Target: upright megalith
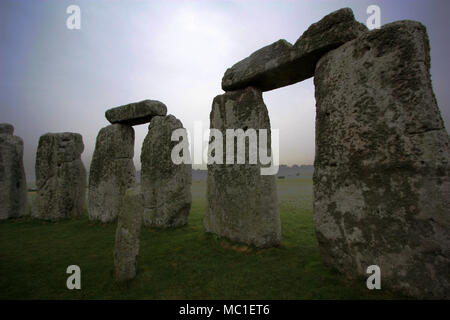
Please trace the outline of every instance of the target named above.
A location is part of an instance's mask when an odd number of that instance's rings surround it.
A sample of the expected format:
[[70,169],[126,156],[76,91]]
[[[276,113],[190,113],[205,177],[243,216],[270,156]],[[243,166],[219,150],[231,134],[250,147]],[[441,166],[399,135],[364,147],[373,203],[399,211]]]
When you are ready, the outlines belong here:
[[[244,141],[246,148],[245,163],[241,164],[237,162],[238,152],[234,152],[232,162],[227,164],[225,152],[228,148],[235,149],[239,146],[227,146],[227,139],[223,138],[223,149],[213,150],[214,146],[211,142],[208,153],[216,158],[217,162],[208,164],[207,193],[207,206],[204,221],[204,226],[207,232],[211,232],[232,240],[254,245],[258,247],[270,247],[279,245],[281,238],[281,229],[275,178],[275,175],[261,175],[261,162],[251,163],[250,156],[249,140]],[[259,133],[260,128],[267,130],[267,146],[263,146],[259,140],[258,148],[267,148],[267,155],[271,155],[271,136],[269,115],[262,98],[262,91],[256,88],[250,87],[245,89],[226,93],[214,98],[210,115],[210,128],[220,130],[222,138],[227,136],[227,129],[235,130],[240,129],[245,130],[252,129]],[[217,153],[223,151],[222,156]]]
[[134,130],[131,126],[120,124],[113,124],[101,129],[97,137],[95,149],[90,167],[88,197],[88,205],[89,219],[104,222],[112,222],[116,220],[121,206],[122,199],[126,190],[135,184],[135,169],[133,161],[134,151]]
[[3,123],[0,126],[0,220],[19,217],[26,215],[28,207],[27,200],[27,187],[25,174],[23,164],[23,142],[21,138],[13,135],[14,128],[11,124]]
[[[450,280],[448,276],[450,265],[450,143],[431,86],[429,44],[425,27],[414,21],[400,21],[369,32],[365,26],[355,21],[351,9],[341,9],[330,14],[308,28],[293,46],[282,39],[257,51],[227,70],[222,80],[222,87],[227,93],[215,98],[211,115],[211,128],[252,127],[242,121],[265,115],[267,111],[248,111],[260,98],[243,98],[253,90],[253,95],[284,86],[315,76],[317,114],[316,119],[316,152],[314,182],[314,217],[317,238],[324,261],[352,277],[367,277],[367,266],[376,265],[380,267],[384,284],[417,297],[450,298]],[[269,217],[274,218],[270,188],[258,189],[259,181],[253,169],[243,165],[208,165],[208,202],[205,224],[206,229],[234,240],[254,243],[252,232],[263,230],[258,226]],[[278,223],[273,221],[261,225],[274,227]],[[260,212],[268,213],[261,219]],[[247,188],[255,190],[253,196]]]
[[[262,91],[272,90],[298,82],[313,76],[317,62],[326,53],[367,32],[367,28],[355,20],[351,9],[345,8],[331,13],[309,27],[293,46],[285,40],[280,40],[259,50],[227,69],[222,79],[222,89],[228,92],[214,99],[211,115],[211,129],[219,129],[225,134],[227,129],[269,129],[269,144],[266,148],[271,155],[270,138],[270,123],[267,110],[262,98]],[[208,204],[204,222],[206,230],[234,240],[253,244],[260,247],[276,246],[280,243],[281,233],[280,221],[274,176],[261,175],[261,164],[239,164],[237,160],[234,164],[209,164],[208,169]]]
[[36,185],[38,190],[32,206],[32,216],[36,218],[48,220],[56,220],[81,217],[84,213],[86,188],[86,171],[81,159],[81,154],[84,150],[84,146],[81,135],[77,133],[63,132],[65,133],[48,133],[40,137],[36,157],[36,163],[35,167],[36,175]]
[[399,21],[370,32],[328,53],[318,62],[315,73],[316,101],[316,152],[314,182],[314,218],[316,232],[323,260],[351,277],[367,277],[366,270],[369,265],[379,265],[384,286],[399,289],[415,297],[450,298],[450,165],[450,142],[433,93],[430,75],[429,43],[425,27],[416,21]]
[[[142,190],[144,197],[144,225],[165,228],[180,227],[187,223],[191,205],[191,189],[192,169],[188,147],[179,152],[188,152],[181,156],[186,160],[182,163],[178,163],[172,159],[172,151],[178,144],[184,142],[176,139],[172,142],[172,135],[176,130],[180,130],[183,139],[187,139],[186,131],[183,127],[182,122],[172,115],[166,116],[157,116],[152,119],[149,125],[148,133],[143,143],[141,155],[141,180]],[[188,146],[188,140],[184,143]]]
[[4,135],[12,136],[14,132],[14,126],[8,123],[0,123],[0,134],[6,134]]
[[120,282],[130,280],[135,277],[137,268],[137,257],[139,253],[140,235],[143,212],[143,198],[140,187],[135,187],[127,190],[123,198],[119,212],[115,240],[114,255],[114,276],[116,281]]
[[243,60],[226,70],[222,80],[222,89],[228,91],[242,89],[248,86],[254,86],[264,91],[272,90],[304,80],[313,76],[316,63],[324,54],[357,37],[367,31],[366,27],[355,20],[352,10],[348,8],[344,8],[331,13],[309,27],[293,45],[283,39],[258,50]]

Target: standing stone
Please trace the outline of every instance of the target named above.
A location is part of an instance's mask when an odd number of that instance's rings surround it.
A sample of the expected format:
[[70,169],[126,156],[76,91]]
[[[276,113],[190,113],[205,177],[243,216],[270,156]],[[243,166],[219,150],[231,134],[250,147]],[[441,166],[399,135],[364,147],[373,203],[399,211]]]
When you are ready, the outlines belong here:
[[81,217],[84,213],[86,188],[86,171],[81,160],[81,154],[84,150],[84,146],[81,134],[65,132],[66,133],[48,133],[40,137],[37,151],[35,168],[36,174],[36,184],[38,191],[32,207],[32,216],[36,218],[48,220],[56,220]]
[[271,90],[299,82],[313,76],[317,61],[326,53],[355,38],[367,31],[367,27],[355,20],[352,10],[348,8],[344,8],[329,14],[309,27],[293,45],[285,40],[281,40],[260,49],[226,70],[222,80],[222,88],[226,91],[241,89],[251,86],[257,87],[263,91]]
[[23,142],[21,138],[13,135],[14,128],[11,124],[2,123],[0,126],[0,220],[11,218],[20,217],[26,215],[28,207],[27,198],[27,187],[25,174],[23,164]]
[[429,43],[425,27],[418,22],[402,21],[386,25],[340,47],[324,56],[318,63],[315,74],[317,110],[316,121],[316,152],[314,182],[314,222],[321,253],[324,261],[350,276],[367,277],[366,270],[369,265],[378,265],[381,269],[381,280],[384,285],[417,297],[450,298],[450,143],[433,92],[430,77]]
[[133,161],[134,151],[134,129],[128,125],[114,124],[101,129],[97,137],[95,149],[91,164],[89,178],[88,205],[89,219],[104,222],[112,222],[116,220],[121,206],[121,202],[126,190],[135,184],[135,169]]
[[0,134],[5,134],[11,136],[12,136],[14,132],[14,126],[8,123],[0,123]]
[[140,187],[135,187],[127,190],[123,199],[118,218],[115,240],[114,257],[114,274],[116,281],[124,281],[133,279],[136,275],[137,263],[137,257],[139,252],[140,234],[143,212],[143,198]]
[[142,191],[144,196],[144,225],[165,228],[179,227],[187,224],[192,201],[191,194],[192,167],[190,163],[190,157],[188,153],[189,163],[174,164],[171,157],[172,150],[180,141],[171,141],[172,132],[177,129],[183,129],[182,122],[172,115],[167,116],[157,116],[152,119],[149,125],[148,133],[143,143],[141,155],[141,163],[142,167],[141,176]]
[[[255,164],[249,164],[248,156],[244,164],[237,164],[235,151],[234,156],[234,164],[226,164],[226,129],[256,129],[267,129],[268,135],[268,155],[271,155],[270,122],[267,109],[262,98],[262,91],[256,88],[250,87],[245,89],[225,93],[214,98],[210,118],[210,128],[221,130],[223,137],[223,164],[208,164],[207,193],[207,207],[204,221],[205,231],[214,233],[231,240],[254,245],[258,247],[270,247],[279,245],[281,238],[281,229],[275,178],[275,175],[261,175],[261,166],[259,161]],[[245,150],[249,150],[247,141]],[[213,150],[209,149],[210,155]]]

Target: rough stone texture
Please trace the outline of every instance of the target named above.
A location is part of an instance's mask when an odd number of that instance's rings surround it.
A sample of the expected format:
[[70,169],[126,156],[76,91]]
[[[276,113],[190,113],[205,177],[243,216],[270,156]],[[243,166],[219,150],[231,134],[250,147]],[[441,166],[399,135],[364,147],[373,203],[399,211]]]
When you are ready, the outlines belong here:
[[105,113],[105,116],[112,124],[117,123],[125,124],[130,126],[142,124],[150,122],[154,116],[165,116],[167,113],[167,107],[161,102],[153,100],[145,100],[140,102],[132,103],[107,110]]
[[[247,150],[245,164],[236,164],[236,152],[234,164],[225,164],[226,136],[226,129],[268,129],[268,154],[271,154],[270,131],[270,122],[267,109],[262,98],[262,92],[256,88],[250,87],[243,90],[229,92],[214,98],[210,115],[210,128],[219,129],[223,135],[224,164],[208,164],[207,191],[207,208],[204,220],[204,226],[207,232],[211,232],[231,240],[254,245],[258,247],[270,247],[279,245],[281,238],[281,229],[275,178],[275,175],[260,175],[261,164],[249,164]],[[248,151],[248,141],[245,147]]]
[[21,138],[12,135],[14,130],[13,126],[9,124],[0,124],[0,220],[19,217],[26,215],[28,207],[27,198],[27,187],[25,174],[23,164],[23,142]]
[[90,169],[88,197],[88,211],[90,220],[98,220],[102,222],[112,222],[116,220],[121,206],[122,199],[127,189],[135,185],[136,174],[133,161],[134,151],[134,129],[128,125],[114,124],[101,129],[97,137],[95,149]]
[[381,267],[382,286],[394,288],[417,297],[450,298],[450,145],[431,85],[429,43],[425,28],[419,22],[401,21],[386,25],[340,47],[324,56],[317,65],[315,76],[317,110],[316,121],[316,152],[314,182],[314,216],[316,232],[323,260],[350,276],[367,277],[366,268],[375,264]]
[[264,91],[270,90],[291,84],[301,80],[297,75],[301,69],[297,70],[291,70],[291,53],[293,53],[293,45],[282,39],[258,50],[243,60],[235,64],[230,68],[227,69],[222,79],[222,89],[226,91],[230,91],[244,88],[248,86],[254,86],[259,88]]
[[293,46],[285,40],[280,40],[255,52],[245,59],[237,63],[227,70],[222,80],[222,90],[229,91],[244,88],[248,86],[254,86],[266,91],[289,85],[309,78],[314,75],[315,66],[320,57],[329,51],[363,34],[368,29],[362,24],[355,21],[352,10],[345,7],[326,16],[318,22],[310,26],[296,42]]
[[134,278],[136,274],[137,264],[137,258],[139,251],[140,235],[143,213],[143,196],[140,187],[135,187],[127,190],[123,198],[121,207],[118,219],[115,239],[114,258],[114,272],[115,280],[120,282],[130,280]]
[[143,143],[141,155],[141,179],[142,191],[144,195],[144,225],[165,228],[184,226],[187,222],[192,200],[191,193],[192,168],[191,164],[181,164],[177,165],[172,162],[171,156],[172,148],[180,142],[171,140],[172,132],[177,129],[183,128],[181,121],[176,118],[172,115],[162,117],[158,116],[152,119],[149,126],[147,135]]
[[2,134],[13,135],[14,131],[14,127],[11,124],[7,123],[0,123],[0,134]]
[[32,208],[32,216],[36,218],[48,220],[56,220],[74,218],[84,215],[86,187],[86,171],[81,160],[81,154],[84,150],[84,146],[81,135],[77,133],[63,132],[65,133],[48,133],[40,137],[36,157],[35,171],[36,173],[36,185],[38,190]]

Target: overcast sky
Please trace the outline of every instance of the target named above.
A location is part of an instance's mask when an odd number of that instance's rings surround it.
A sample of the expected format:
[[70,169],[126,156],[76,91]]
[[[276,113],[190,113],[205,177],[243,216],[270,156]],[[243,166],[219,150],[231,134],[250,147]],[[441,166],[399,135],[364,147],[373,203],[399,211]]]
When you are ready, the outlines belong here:
[[[0,121],[15,125],[15,133],[25,141],[24,161],[27,178],[33,182],[35,155],[39,138],[43,133],[68,131],[81,133],[86,147],[82,157],[85,167],[89,167],[98,131],[109,123],[104,116],[105,109],[145,99],[160,100],[167,105],[169,113],[180,119],[192,132],[195,121],[201,121],[205,130],[209,127],[209,114],[214,96],[222,93],[221,79],[226,69],[258,49],[281,39],[294,43],[309,26],[327,14],[342,7],[351,7],[357,20],[365,23],[368,16],[365,9],[373,3],[381,7],[381,24],[404,19],[418,20],[427,27],[431,42],[432,74],[434,90],[448,130],[450,123],[450,94],[448,86],[450,47],[448,38],[450,1],[340,1],[336,0],[310,1],[264,1],[258,0],[210,1],[168,1],[42,0],[0,0]],[[314,89],[312,78],[298,84],[264,93],[264,99],[269,111],[272,128],[280,129],[280,162],[287,164],[312,164],[314,159],[314,132],[315,110]],[[70,30],[66,27],[67,7],[76,3],[81,9],[81,30]],[[140,169],[140,148],[147,131],[147,125],[135,126],[135,166]]]

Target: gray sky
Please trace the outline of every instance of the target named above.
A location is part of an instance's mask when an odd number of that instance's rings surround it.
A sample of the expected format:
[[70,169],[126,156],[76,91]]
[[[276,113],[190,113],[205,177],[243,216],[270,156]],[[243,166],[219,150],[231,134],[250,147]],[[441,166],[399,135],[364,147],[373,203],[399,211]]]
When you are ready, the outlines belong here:
[[[367,19],[366,8],[373,3],[381,7],[381,24],[404,19],[418,20],[427,27],[431,42],[432,74],[434,89],[447,129],[450,122],[450,94],[448,88],[450,45],[448,40],[450,1],[343,1],[333,0],[297,1],[293,0],[267,1],[262,0],[206,1],[170,1],[40,0],[0,0],[0,122],[9,122],[15,126],[15,134],[23,138],[25,146],[24,161],[27,178],[34,181],[34,160],[39,136],[45,133],[68,131],[82,133],[85,147],[82,157],[85,167],[89,167],[98,131],[108,123],[104,116],[105,109],[145,99],[155,99],[166,103],[169,112],[178,118],[193,132],[194,121],[202,121],[204,129],[209,128],[209,115],[213,97],[222,93],[221,79],[226,69],[258,49],[282,38],[294,43],[309,26],[327,14],[342,7],[351,7],[358,21],[365,23]],[[280,129],[280,162],[286,164],[312,164],[314,159],[314,132],[315,110],[314,90],[312,78],[298,84],[264,93],[264,98],[270,114],[272,128]],[[70,30],[65,26],[68,15],[65,8],[76,3],[81,9],[81,30]],[[147,125],[136,126],[135,159],[136,168],[140,169],[140,148],[147,131]]]

